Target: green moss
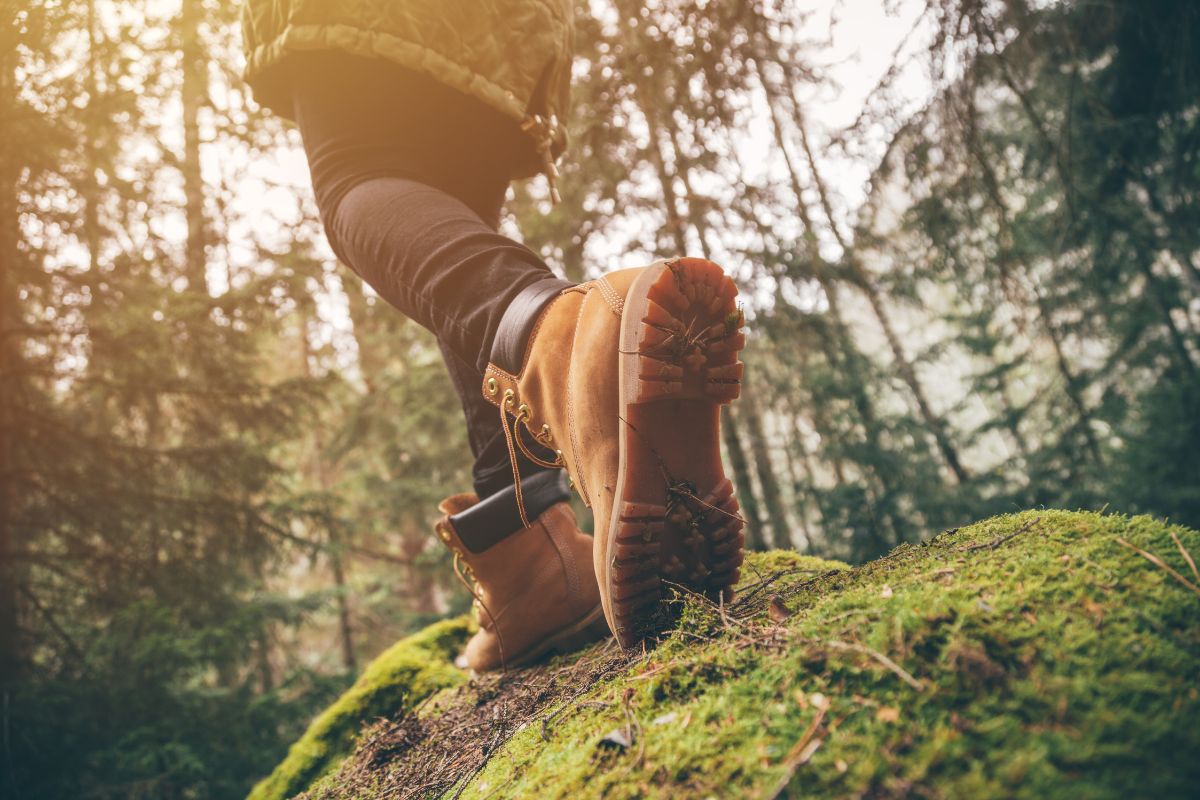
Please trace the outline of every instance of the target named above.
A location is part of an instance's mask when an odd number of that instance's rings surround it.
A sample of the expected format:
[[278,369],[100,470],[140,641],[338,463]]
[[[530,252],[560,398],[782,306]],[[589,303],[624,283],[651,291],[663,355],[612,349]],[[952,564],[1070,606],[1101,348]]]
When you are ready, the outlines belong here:
[[[764,617],[727,628],[711,610],[692,608],[687,626],[654,652],[579,699],[573,712],[558,717],[547,742],[534,724],[509,739],[466,790],[464,797],[589,796],[617,797],[768,796],[781,785],[788,796],[838,797],[914,794],[948,797],[1188,797],[1200,791],[1200,698],[1200,598],[1115,541],[1118,536],[1161,556],[1178,569],[1187,570],[1164,525],[1152,519],[1052,511],[991,519],[920,546],[906,546],[863,568],[798,578],[782,593],[793,616],[777,626]],[[597,748],[601,736],[625,725],[627,707],[643,729],[635,747],[614,754]],[[871,653],[887,657],[922,685],[919,692]],[[1200,555],[1200,534],[1175,527],[1187,548]],[[811,726],[810,758],[802,763],[795,749]]]
[[371,662],[353,686],[312,722],[306,732],[290,749],[283,762],[251,791],[248,800],[282,800],[305,790],[317,779],[335,769],[352,750],[363,724],[382,716],[404,713],[436,690],[463,682],[464,674],[453,666],[453,659],[465,641],[469,626],[465,617],[440,622],[398,642]]
[[743,588],[775,573],[784,572],[793,573],[798,577],[803,577],[802,573],[817,574],[834,570],[850,569],[849,565],[841,561],[824,559],[787,550],[776,550],[764,553],[750,553],[742,570],[743,574],[739,587]]
[[[1182,573],[1191,574],[1169,534],[1172,530],[1192,553],[1200,557],[1200,534],[1143,517],[1040,511],[995,518],[896,551],[858,569],[784,553],[753,555],[744,570],[743,605],[717,609],[689,600],[678,630],[663,643],[576,695],[579,685],[568,686],[496,750],[462,788],[464,797],[730,797],[811,796],[1052,797],[1200,797],[1200,598],[1161,569],[1118,543],[1119,537],[1160,557]],[[389,782],[388,759],[408,758],[405,747],[367,752],[321,782],[323,797],[374,797],[398,788]],[[493,708],[475,688],[444,692],[422,717],[479,707],[487,711],[479,726],[456,726],[465,748],[490,743]],[[632,720],[641,731],[629,749],[599,747],[602,737]],[[584,651],[582,658],[595,660],[603,647]],[[503,688],[490,685],[491,703]]]

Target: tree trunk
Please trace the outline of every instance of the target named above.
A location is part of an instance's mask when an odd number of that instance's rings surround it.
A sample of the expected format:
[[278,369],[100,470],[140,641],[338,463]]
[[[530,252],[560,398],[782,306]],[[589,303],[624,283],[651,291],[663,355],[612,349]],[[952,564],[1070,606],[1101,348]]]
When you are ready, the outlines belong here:
[[[793,122],[799,133],[800,141],[824,217],[842,252],[842,257],[868,300],[886,339],[898,372],[917,404],[917,409],[944,461],[958,483],[964,483],[969,479],[956,448],[950,441],[946,423],[932,411],[924,389],[903,348],[879,290],[841,230],[835,217],[827,188],[818,171],[816,162],[793,89],[790,95]],[[757,76],[767,100],[775,141],[786,163],[797,205],[802,211],[805,227],[812,237],[816,234],[804,202],[799,176],[788,153],[776,106],[781,99],[764,73],[761,62],[756,59],[754,63]],[[835,315],[835,323],[842,326],[835,295],[830,297],[829,308]]]
[[208,101],[208,57],[201,42],[200,27],[204,12],[203,3],[184,0],[178,21],[182,66],[181,98],[184,145],[182,164],[187,232],[184,268],[189,290],[196,292],[206,292],[208,233],[205,205],[205,195],[201,164],[201,141],[199,121],[200,111]]
[[[798,437],[784,448],[786,470],[790,480],[795,501],[794,505],[796,510],[801,534],[804,539],[803,547],[796,547],[805,552],[812,552],[814,542],[812,521],[810,516],[809,501],[811,497],[811,478],[805,467],[795,456],[796,451],[804,447]],[[795,430],[797,420],[793,417],[792,422]],[[808,454],[802,453],[805,458]]]
[[271,659],[272,646],[269,628],[264,627],[260,632],[257,638],[257,647],[259,687],[260,694],[267,694],[274,690],[275,684],[274,670]]
[[100,190],[96,175],[99,164],[96,139],[104,122],[99,100],[98,59],[97,51],[100,35],[97,23],[95,0],[89,0],[87,7],[87,21],[89,41],[88,64],[85,81],[88,98],[84,116],[87,122],[83,147],[86,157],[87,170],[82,182],[81,193],[84,202],[83,215],[83,241],[89,257],[89,266],[93,271],[99,266],[101,231],[99,218]]
[[[347,589],[346,571],[344,561],[345,556],[340,529],[330,508],[326,508],[325,513],[328,523],[326,532],[328,548],[326,553],[336,589],[336,601],[338,616],[338,630],[343,666],[350,673],[357,671],[352,618]],[[325,460],[322,427],[319,423],[313,427],[312,440],[312,471],[322,495],[327,495],[332,488],[332,481]],[[306,379],[313,379],[311,344],[309,338],[309,317],[306,308],[298,316],[300,331],[302,373]]]
[[831,275],[832,269],[820,254],[815,241],[815,228],[807,206],[803,198],[803,188],[796,168],[786,145],[776,106],[778,99],[765,78],[760,64],[756,59],[755,64],[759,80],[766,94],[774,138],[787,167],[790,183],[795,199],[795,209],[809,239],[811,259],[815,267],[815,277],[826,297],[831,321],[836,332],[841,358],[830,362],[836,364],[840,361],[842,366],[851,376],[852,398],[862,419],[872,446],[881,451],[878,440],[876,415],[873,406],[863,387],[863,381],[857,362],[861,355],[853,345],[851,336],[841,309],[838,287]]
[[648,107],[640,102],[641,92],[637,91],[635,96],[646,120],[651,140],[650,151],[661,185],[667,217],[667,225],[675,245],[677,256],[686,256],[688,251],[684,222],[679,210],[678,200],[673,181],[674,176],[668,168],[662,147],[656,116],[652,104]]
[[[21,323],[17,270],[20,262],[17,193],[19,138],[7,131],[0,139],[0,703],[7,705],[13,685],[20,676],[25,650],[19,628],[17,538],[15,527],[19,495],[15,487],[17,466],[13,440],[18,430],[17,413],[21,400],[23,379],[20,365],[23,355],[16,330]],[[15,64],[17,32],[10,9],[0,19],[0,85],[0,119],[14,119],[16,115],[16,91]]]
[[748,461],[737,428],[733,412],[731,406],[723,406],[721,412],[721,432],[727,456],[734,475],[734,482],[742,516],[745,522],[745,545],[748,550],[766,550],[761,515],[751,479]]
[[882,296],[872,276],[862,263],[857,252],[843,235],[833,213],[826,185],[820,173],[807,133],[803,116],[793,88],[790,95],[794,121],[827,224],[843,252],[843,258],[860,287],[867,296],[874,315],[883,331],[898,372],[913,396],[923,421],[933,436],[940,453],[959,484],[966,483],[970,476],[962,464],[956,447],[951,442],[945,421],[933,412],[927,398],[927,393],[917,377],[914,367],[905,354]]
[[[1083,433],[1090,453],[1095,463],[1100,463],[1101,459],[1099,445],[1092,427],[1091,413],[1083,399],[1078,381],[1066,357],[1061,334],[1054,322],[1049,308],[1028,264],[1018,257],[1017,262],[1028,278],[1037,312],[1039,327],[1051,345],[1055,356],[1055,365],[1063,380],[1063,390],[1078,416],[1079,426]],[[1000,191],[999,180],[991,163],[982,151],[976,135],[977,127],[974,119],[975,105],[972,97],[967,118],[969,151],[970,155],[980,170],[985,191],[995,209],[999,228],[1000,252],[998,257],[1001,271],[1005,273],[1013,248],[1013,238],[1009,224],[1009,210]]]
[[347,277],[344,282],[347,299],[348,311],[352,326],[352,334],[356,343],[359,372],[368,394],[373,394],[378,388],[377,377],[385,362],[385,355],[376,352],[371,331],[373,316],[366,292],[366,284],[356,277]]
[[743,377],[742,393],[739,406],[745,423],[746,434],[749,440],[756,472],[772,534],[769,538],[764,534],[763,538],[768,547],[794,547],[790,528],[766,440],[764,427],[753,385],[747,378],[748,370]]
[[344,669],[351,673],[357,672],[357,662],[354,646],[354,633],[352,623],[343,555],[340,549],[340,535],[335,534],[336,526],[331,525],[329,534],[331,570],[337,590],[338,630],[343,665]]

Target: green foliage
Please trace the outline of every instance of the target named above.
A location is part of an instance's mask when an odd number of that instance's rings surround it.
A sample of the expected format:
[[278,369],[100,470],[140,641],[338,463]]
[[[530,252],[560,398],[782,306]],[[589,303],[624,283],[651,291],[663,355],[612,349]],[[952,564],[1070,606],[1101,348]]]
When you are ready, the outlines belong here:
[[917,287],[928,299],[937,287],[954,287],[948,316],[965,355],[978,363],[970,386],[978,397],[990,397],[995,413],[971,435],[979,440],[1002,437],[1013,456],[987,477],[986,494],[1001,502],[1096,507],[1109,502],[1195,524],[1196,433],[1188,400],[1200,385],[1200,351],[1196,335],[1197,249],[1196,153],[1200,60],[1186,33],[1200,26],[1200,9],[1193,3],[1061,3],[1032,8],[1023,3],[983,5],[940,1],[928,4],[938,32],[929,50],[929,70],[944,87],[926,110],[909,121],[874,178],[876,185],[906,191],[913,199],[901,223],[875,228],[872,249],[911,266],[888,277],[889,285]]
[[249,795],[249,800],[282,800],[301,792],[322,776],[336,769],[344,757],[351,753],[362,726],[379,717],[409,713],[425,698],[439,689],[458,684],[464,680],[463,674],[453,667],[453,660],[465,642],[469,626],[464,617],[437,623],[398,642],[371,662],[351,688],[317,717],[302,737],[291,746],[286,757],[269,776],[257,784]]
[[11,730],[22,732],[12,743],[16,769],[4,777],[16,787],[13,797],[239,797],[264,768],[264,763],[283,756],[281,741],[300,734],[313,705],[328,703],[345,685],[343,681],[297,670],[267,692],[250,680],[214,686],[202,669],[214,649],[244,647],[249,613],[231,620],[227,628],[210,627],[193,633],[171,610],[147,602],[140,607],[125,609],[111,621],[112,629],[91,655],[92,670],[80,676],[56,675],[22,686],[12,698],[7,719]]
[[[0,390],[0,684],[7,730],[1,793],[22,797],[236,797],[276,759],[315,705],[321,705],[343,682],[296,660],[275,658],[275,642],[309,621],[319,605],[302,591],[280,592],[268,579],[299,556],[290,546],[317,516],[292,484],[289,448],[314,422],[328,379],[278,370],[273,362],[315,262],[298,259],[273,271],[239,270],[234,258],[215,263],[223,221],[211,215],[222,194],[201,175],[199,119],[211,107],[203,58],[185,67],[201,70],[201,82],[171,80],[184,41],[199,35],[219,53],[236,11],[230,5],[188,4],[177,20],[168,9],[129,8],[119,15],[107,3],[71,2],[4,11],[0,27],[0,118],[25,120],[0,150],[0,273],[0,337],[4,342]],[[228,142],[247,124],[265,124],[249,112],[228,109],[211,135]],[[156,33],[168,36],[147,49],[134,70],[128,56]],[[184,204],[163,199],[168,185],[183,188]],[[182,121],[168,113],[186,93]],[[209,292],[209,282],[223,278],[226,291]],[[183,132],[178,159],[169,144]]]

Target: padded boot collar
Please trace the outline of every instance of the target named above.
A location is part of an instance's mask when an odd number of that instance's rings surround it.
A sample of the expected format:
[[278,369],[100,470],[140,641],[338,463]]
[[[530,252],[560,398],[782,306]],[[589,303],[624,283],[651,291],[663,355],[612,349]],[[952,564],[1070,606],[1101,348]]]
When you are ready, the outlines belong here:
[[[524,528],[517,506],[515,487],[509,487],[449,516],[449,520],[463,545],[472,553],[482,553],[509,536]],[[535,519],[553,505],[569,498],[570,491],[565,471],[556,469],[538,472],[523,479],[521,483],[523,498],[529,520]]]
[[511,301],[502,318],[496,332],[490,356],[491,363],[513,374],[520,372],[527,344],[540,312],[544,306],[565,289],[573,286],[570,282],[557,278],[546,278],[527,286]]

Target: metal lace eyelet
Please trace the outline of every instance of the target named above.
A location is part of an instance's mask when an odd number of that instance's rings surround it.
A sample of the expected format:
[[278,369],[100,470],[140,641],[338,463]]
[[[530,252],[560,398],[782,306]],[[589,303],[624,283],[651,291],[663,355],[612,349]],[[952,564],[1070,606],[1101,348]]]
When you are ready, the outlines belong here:
[[521,403],[518,408],[518,412],[517,417],[518,419],[531,417],[531,410],[529,406],[525,403]]
[[514,401],[514,393],[512,389],[506,389],[504,396],[504,401],[505,405],[511,407]]
[[549,442],[553,441],[550,428],[548,424],[543,424],[541,428],[541,432],[540,437],[544,442]]
[[494,377],[489,377],[486,382],[487,391],[491,394],[494,395],[498,392],[498,383]]

